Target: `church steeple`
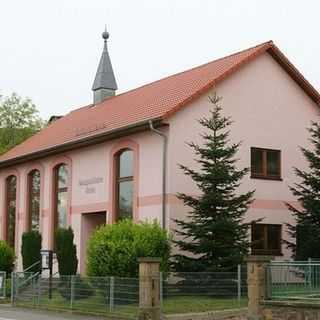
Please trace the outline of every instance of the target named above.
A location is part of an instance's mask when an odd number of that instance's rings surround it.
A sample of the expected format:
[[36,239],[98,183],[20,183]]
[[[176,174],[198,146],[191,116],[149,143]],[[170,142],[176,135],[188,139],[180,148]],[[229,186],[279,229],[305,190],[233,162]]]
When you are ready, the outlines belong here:
[[94,95],[94,104],[98,104],[107,98],[115,95],[115,91],[117,90],[117,86],[112,66],[108,52],[107,45],[107,41],[109,37],[109,33],[105,30],[102,34],[102,38],[104,39],[104,45],[103,52],[101,57],[92,88]]

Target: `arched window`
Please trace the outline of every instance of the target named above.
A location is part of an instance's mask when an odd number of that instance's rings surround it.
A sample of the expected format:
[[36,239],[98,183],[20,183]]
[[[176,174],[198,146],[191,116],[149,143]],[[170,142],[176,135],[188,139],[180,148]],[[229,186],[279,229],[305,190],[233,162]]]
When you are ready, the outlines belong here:
[[61,228],[67,228],[67,222],[68,200],[68,168],[66,164],[61,164],[57,166],[56,165],[54,175],[55,179],[54,183],[55,187],[55,191],[54,222],[54,229]]
[[29,196],[28,211],[28,230],[34,230],[39,231],[40,227],[40,171],[38,170],[32,170],[28,175],[28,192]]
[[17,180],[16,176],[12,175],[6,179],[6,240],[9,245],[13,248],[14,248],[15,244],[15,235],[16,213],[16,198]]
[[133,151],[129,149],[121,150],[117,155],[117,161],[116,192],[116,203],[117,219],[133,218]]

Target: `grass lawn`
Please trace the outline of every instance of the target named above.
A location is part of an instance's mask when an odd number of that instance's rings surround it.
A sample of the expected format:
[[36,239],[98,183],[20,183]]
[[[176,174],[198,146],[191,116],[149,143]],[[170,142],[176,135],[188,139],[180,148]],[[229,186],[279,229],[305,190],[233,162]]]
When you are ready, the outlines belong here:
[[302,299],[314,296],[320,296],[320,286],[305,286],[305,285],[290,283],[292,284],[283,285],[279,286],[275,285],[273,285],[271,292],[271,297],[292,298],[298,298]]
[[240,302],[235,298],[213,298],[209,297],[189,296],[182,296],[178,297],[173,297],[164,299],[163,304],[163,309],[164,313],[170,314],[179,313],[186,313],[212,311],[224,310],[242,308],[247,306],[247,299],[242,298]]
[[[115,305],[112,311],[110,310],[110,306],[106,304],[102,296],[98,295],[75,301],[71,306],[70,301],[63,298],[57,290],[53,291],[52,299],[49,299],[48,296],[42,296],[39,301],[35,298],[26,297],[25,299],[17,301],[17,305],[50,309],[57,310],[65,310],[78,312],[110,315],[114,314],[127,317],[135,317],[138,312],[138,303],[132,304]],[[243,298],[240,302],[235,298],[217,298],[198,296],[174,296],[176,297],[165,298],[163,301],[163,312],[167,314],[182,313],[193,313],[209,311],[215,311],[233,309],[242,308],[247,306],[247,299]]]
[[40,300],[36,298],[32,299],[28,298],[24,298],[16,302],[20,306],[25,306],[39,308],[43,308],[53,310],[59,310],[74,311],[83,313],[100,314],[117,314],[122,315],[128,317],[136,315],[138,310],[138,304],[126,305],[119,306],[117,305],[110,311],[110,306],[106,304],[102,296],[96,295],[87,298],[74,301],[71,307],[70,300],[63,298],[58,291],[54,290],[52,294],[52,298],[50,300],[46,294],[46,296],[42,296]]
[[6,304],[10,303],[10,299],[8,298],[1,298],[0,300],[0,304]]

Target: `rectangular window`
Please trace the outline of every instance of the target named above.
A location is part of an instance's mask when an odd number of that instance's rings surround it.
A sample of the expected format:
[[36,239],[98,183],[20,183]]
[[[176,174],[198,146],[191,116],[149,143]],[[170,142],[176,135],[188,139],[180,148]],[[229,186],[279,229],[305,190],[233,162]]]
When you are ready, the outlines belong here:
[[251,177],[256,178],[276,180],[281,180],[281,153],[279,150],[275,150],[258,148],[253,148],[252,146],[251,151]]
[[281,225],[271,224],[259,224],[253,223],[251,229],[251,247],[253,255],[281,255]]

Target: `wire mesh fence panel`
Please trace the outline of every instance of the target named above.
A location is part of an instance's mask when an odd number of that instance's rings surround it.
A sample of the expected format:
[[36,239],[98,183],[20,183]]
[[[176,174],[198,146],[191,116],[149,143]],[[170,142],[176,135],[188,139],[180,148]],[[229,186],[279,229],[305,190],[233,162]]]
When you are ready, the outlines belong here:
[[299,262],[274,262],[267,266],[267,282],[268,298],[273,299],[287,300],[291,299],[300,300],[307,300],[320,302],[320,263],[318,262],[306,261],[302,262],[298,261]]
[[[13,303],[17,305],[24,305],[62,310],[73,310],[82,312],[108,315],[117,315],[129,318],[136,318],[139,310],[139,278],[105,277],[63,276],[50,278],[36,273],[13,273]],[[245,266],[239,266],[236,272],[190,273],[172,273],[162,274],[154,280],[156,286],[160,286],[160,298],[161,308],[164,313],[181,313],[211,311],[240,308],[247,306],[247,275]]]
[[247,283],[246,268],[239,267],[237,272],[192,273],[171,273],[162,275],[161,296],[161,305],[164,313],[177,313],[196,312],[232,309],[247,306]]
[[0,271],[0,299],[4,299],[6,296],[6,272],[2,271]]
[[35,277],[34,273],[30,272],[16,272],[12,274],[12,298],[14,302],[25,301],[29,302],[33,301],[34,294],[33,289],[34,291],[34,277]]
[[[31,305],[37,307],[42,307],[60,310],[71,310],[89,313],[102,314],[115,314],[123,316],[127,318],[136,318],[138,312],[139,300],[139,280],[132,278],[104,277],[63,276],[50,278],[33,275],[28,277],[15,274],[15,284],[14,303],[17,305]],[[23,291],[21,285],[24,280]]]

